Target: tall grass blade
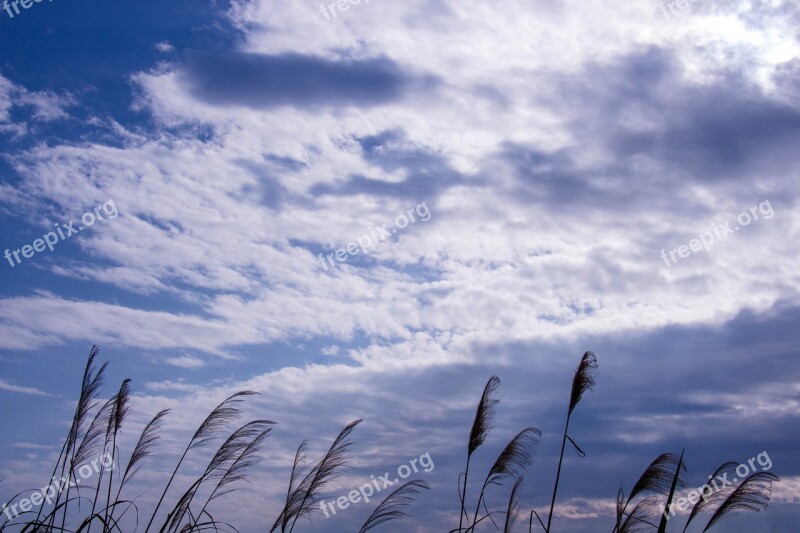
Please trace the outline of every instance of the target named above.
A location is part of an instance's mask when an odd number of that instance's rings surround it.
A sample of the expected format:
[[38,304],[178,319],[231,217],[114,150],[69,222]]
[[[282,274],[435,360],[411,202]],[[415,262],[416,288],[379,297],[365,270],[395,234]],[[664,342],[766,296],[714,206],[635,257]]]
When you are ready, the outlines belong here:
[[161,427],[162,420],[169,414],[170,409],[164,409],[157,413],[144,428],[132,452],[123,475],[120,489],[135,476],[141,466],[140,464],[144,459],[152,454],[153,449],[160,438],[159,431]]
[[613,531],[619,531],[622,525],[625,508],[624,490],[621,484],[616,497],[616,503],[615,507],[616,513],[616,521],[615,526]]
[[680,456],[673,453],[664,453],[660,455],[648,466],[632,489],[628,499],[629,504],[635,497],[647,493],[654,493],[666,496],[669,494],[673,481],[673,474],[678,470],[681,474],[677,482],[677,486],[682,488],[686,486],[683,475],[686,471],[686,467],[682,462],[682,453]]
[[117,437],[128,414],[130,409],[128,405],[130,397],[130,379],[124,379],[116,396],[114,408],[109,423],[111,426],[111,452],[112,466],[109,470],[109,477],[106,501],[106,513],[104,516],[108,522],[108,513],[111,508],[111,496],[113,481],[114,470],[113,465],[116,464],[117,452],[116,441],[117,443]]
[[260,451],[263,442],[271,432],[273,428],[269,427],[264,429],[254,438],[250,442],[233,462],[222,476],[210,494],[197,517],[202,517],[210,503],[215,499],[231,492],[236,489],[230,488],[226,489],[227,486],[239,481],[246,479],[246,471],[258,462],[258,458],[256,454]]
[[499,455],[486,477],[480,493],[474,514],[471,527],[474,528],[478,521],[478,513],[486,491],[487,487],[491,485],[500,485],[505,478],[512,477],[519,479],[523,477],[527,468],[533,462],[533,454],[541,439],[541,431],[533,426],[521,431],[510,441]]
[[296,490],[298,497],[292,498],[292,502],[298,502],[288,509],[287,522],[291,520],[289,531],[291,533],[298,519],[309,514],[313,506],[318,500],[318,495],[324,486],[338,475],[339,469],[345,465],[349,458],[348,451],[352,444],[348,438],[357,425],[361,423],[363,419],[357,419],[346,425],[334,441],[326,454],[311,470],[303,479]]
[[465,507],[467,492],[468,479],[471,457],[474,452],[483,444],[490,430],[495,413],[495,407],[498,402],[493,396],[500,384],[500,379],[496,376],[492,376],[485,385],[481,398],[477,407],[474,421],[470,433],[468,444],[466,468],[464,473],[463,488],[460,495],[461,506],[458,531],[461,531],[463,524],[463,520],[466,514]]
[[518,477],[512,489],[509,499],[504,526],[503,533],[511,533],[518,516],[519,497],[518,492],[523,481],[523,477]]
[[737,512],[766,510],[772,493],[772,484],[780,480],[777,476],[769,472],[759,472],[749,476],[730,494],[714,513],[703,531],[704,533],[726,517]]
[[303,441],[297,448],[293,462],[286,498],[283,509],[270,530],[270,533],[274,531],[280,526],[283,532],[286,528],[289,521],[288,510],[298,505],[301,497],[295,486],[298,481],[305,471],[305,462],[307,455],[308,445],[307,441]]
[[[720,500],[726,498],[729,493],[733,491],[733,487],[720,487],[720,489],[714,491],[706,497],[702,498],[694,505],[683,530],[684,533],[694,518],[707,508],[711,506]],[[709,477],[710,481],[715,480],[721,473],[728,471],[733,472],[738,465],[736,462],[726,462],[719,466]]]
[[686,486],[683,476],[686,472],[686,468],[682,461],[682,454],[664,453],[655,458],[645,470],[637,481],[627,499],[620,509],[620,504],[618,499],[617,506],[618,521],[613,530],[622,533],[621,527],[626,523],[631,527],[635,526],[636,521],[626,520],[623,524],[619,524],[619,517],[626,515],[627,508],[636,497],[652,494],[667,496],[672,492],[673,480],[676,487],[682,488]]
[[431,489],[426,482],[418,480],[413,480],[406,483],[388,495],[379,505],[368,518],[358,533],[365,533],[369,530],[382,524],[389,521],[408,518],[403,509],[413,503],[413,496],[421,491]]
[[633,511],[626,516],[619,529],[619,533],[639,533],[643,531],[648,531],[657,527],[655,524],[650,521],[654,512],[657,508],[657,499],[654,497],[648,497],[639,501],[634,507]]
[[[670,488],[666,502],[665,509],[670,509],[676,488],[681,480],[681,469],[685,468],[683,462],[684,450],[682,450],[678,463]],[[658,533],[666,533],[666,528],[668,520],[668,513],[664,512],[661,517],[658,530]]]
[[569,414],[571,414],[577,406],[585,392],[593,389],[595,383],[594,372],[598,367],[596,356],[593,352],[587,350],[584,354],[573,378],[570,401]]
[[210,461],[204,472],[183,495],[179,502],[170,514],[172,518],[165,523],[169,523],[168,531],[177,529],[188,511],[199,487],[208,480],[220,480],[224,478],[225,474],[235,462],[241,453],[247,449],[253,439],[255,439],[270,426],[275,423],[268,420],[256,420],[242,426],[233,432],[219,448]]
[[[568,413],[566,419],[559,460],[548,517],[546,532],[550,532],[554,509],[559,483],[565,448],[568,437],[569,425],[572,413],[579,403],[584,393],[589,390],[593,389],[595,382],[594,373],[598,366],[596,357],[594,353],[590,351],[586,351],[583,355],[578,367],[573,377]],[[570,440],[574,446],[574,441]]]
[[[100,349],[94,344],[91,349],[84,369],[79,399],[75,409],[71,426],[51,475],[51,480],[55,478],[60,468],[60,476],[63,477],[67,469],[67,465],[70,459],[74,460],[75,448],[85,422],[104,383],[106,367],[108,363],[104,363],[96,372],[94,363]],[[39,507],[35,521],[38,522],[44,507]],[[59,492],[53,505],[57,507],[61,497]],[[55,515],[51,516],[51,525],[55,519]],[[63,513],[66,514],[66,506]]]
[[208,445],[228,424],[240,414],[241,410],[240,404],[248,397],[258,393],[251,391],[240,391],[228,397],[215,408],[198,428],[180,458],[172,473],[153,511],[145,531],[148,532],[179,469],[190,450]]
[[476,415],[471,429],[468,447],[468,456],[473,454],[477,448],[483,444],[490,430],[495,413],[495,407],[499,400],[492,397],[501,383],[497,376],[492,376],[486,384],[476,411]]
[[[164,409],[156,414],[144,428],[132,452],[123,475],[115,497],[115,503],[119,501],[120,495],[123,488],[138,472],[141,467],[140,463],[147,457],[151,455],[156,444],[160,437],[159,432],[163,418],[171,411],[168,409]],[[111,517],[113,520],[113,511]]]

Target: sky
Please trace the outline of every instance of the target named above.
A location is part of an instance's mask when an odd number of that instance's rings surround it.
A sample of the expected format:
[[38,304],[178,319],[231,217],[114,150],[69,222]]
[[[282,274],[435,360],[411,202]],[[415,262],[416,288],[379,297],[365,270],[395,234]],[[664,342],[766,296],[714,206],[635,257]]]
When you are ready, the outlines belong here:
[[[378,0],[321,4],[306,0],[50,1],[0,13],[0,332],[0,502],[46,483],[70,424],[87,355],[94,344],[109,364],[104,399],[130,377],[133,395],[119,450],[126,458],[142,427],[161,409],[170,409],[156,450],[128,488],[145,519],[193,431],[215,405],[236,391],[252,389],[240,421],[263,418],[277,422],[249,476],[236,493],[213,503],[214,512],[245,533],[261,531],[279,515],[297,445],[308,439],[311,460],[321,455],[348,421],[364,418],[352,435],[351,461],[323,493],[329,501],[425,455],[431,467],[413,474],[431,485],[408,509],[409,520],[381,526],[387,532],[449,531],[459,524],[458,478],[465,467],[469,434],[483,387],[493,374],[501,379],[493,428],[472,459],[468,502],[476,502],[479,482],[505,444],[525,426],[541,429],[541,440],[521,491],[518,531],[527,531],[528,512],[549,508],[574,370],[586,350],[597,355],[596,387],[585,394],[570,420],[570,435],[587,456],[566,449],[552,531],[581,533],[612,530],[617,489],[629,491],[647,465],[662,452],[685,453],[689,488],[701,486],[719,464],[768,456],[776,482],[768,511],[728,518],[711,532],[797,531],[800,524],[800,330],[800,179],[800,3],[780,0],[727,0],[602,2],[595,0]],[[376,505],[359,501],[327,518],[318,510],[295,531],[356,532]],[[176,481],[187,486],[209,458],[210,448],[190,454]],[[489,507],[505,510],[512,482],[488,491]]]

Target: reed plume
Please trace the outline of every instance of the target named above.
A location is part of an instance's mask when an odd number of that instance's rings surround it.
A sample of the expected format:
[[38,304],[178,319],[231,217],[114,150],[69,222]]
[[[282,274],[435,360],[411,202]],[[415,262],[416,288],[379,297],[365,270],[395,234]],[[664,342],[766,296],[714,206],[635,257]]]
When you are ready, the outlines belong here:
[[117,453],[116,443],[119,432],[130,409],[128,405],[130,394],[130,379],[125,379],[122,384],[115,398],[115,403],[112,415],[109,420],[109,426],[111,429],[111,452],[112,466],[109,470],[109,478],[107,491],[105,519],[108,519],[108,513],[111,507],[111,495],[114,471],[113,465],[116,461]]
[[358,419],[351,422],[345,426],[333,442],[327,452],[303,478],[292,491],[291,487],[292,481],[299,478],[302,461],[305,456],[305,447],[301,444],[295,456],[295,466],[292,470],[292,480],[290,480],[290,489],[282,510],[271,531],[281,525],[281,531],[286,531],[287,526],[291,533],[298,519],[310,514],[314,504],[319,500],[319,494],[325,486],[339,475],[339,470],[346,464],[349,459],[348,451],[352,445],[350,435],[363,419]]
[[618,531],[620,533],[639,533],[657,527],[654,523],[649,522],[657,506],[657,499],[651,496],[643,499],[638,502],[630,513],[624,515],[625,518],[620,525]]
[[[198,517],[193,524],[194,528],[198,527],[197,521],[206,513],[206,509],[211,502],[215,499],[223,496],[235,490],[234,488],[225,488],[237,482],[246,479],[246,471],[258,462],[258,458],[256,454],[260,451],[264,440],[268,437],[272,430],[271,426],[274,422],[265,428],[249,442],[220,478],[218,482],[210,494],[197,516]],[[209,515],[209,518],[213,524],[213,518]]]
[[526,469],[533,462],[533,454],[540,441],[541,431],[533,426],[521,431],[510,441],[499,455],[486,477],[479,496],[470,528],[474,529],[478,521],[478,514],[488,486],[501,484],[505,478],[512,477],[518,480],[523,477]]
[[[160,438],[159,432],[163,418],[171,411],[169,409],[165,409],[158,412],[146,425],[142,431],[129,459],[116,494],[115,503],[118,502],[123,488],[138,472],[141,467],[141,463],[144,459],[152,454],[153,449]],[[110,516],[113,518],[113,511]]]
[[511,533],[518,516],[519,497],[518,493],[523,481],[523,477],[518,477],[513,486],[509,499],[504,526],[503,533]]
[[252,440],[256,439],[275,422],[267,420],[257,420],[248,423],[235,430],[221,445],[208,464],[204,472],[190,487],[183,495],[168,516],[160,532],[176,530],[189,510],[192,502],[198,490],[203,483],[209,480],[222,480],[242,452],[248,448]]
[[[105,373],[108,363],[105,363],[96,371],[94,363],[100,349],[94,344],[90,351],[84,370],[78,402],[76,406],[68,435],[62,447],[50,478],[54,479],[59,471],[62,478],[66,472],[69,459],[74,460],[75,449],[86,420],[103,385],[105,378]],[[38,523],[44,508],[40,507],[34,522]],[[54,503],[54,507],[58,508],[61,496],[59,492]],[[51,525],[55,519],[55,513],[51,513]],[[63,511],[66,515],[66,505]]]
[[190,450],[203,447],[211,443],[225,427],[241,413],[241,404],[244,399],[258,393],[251,391],[240,391],[230,396],[218,405],[212,411],[198,428],[187,446],[184,450],[167,483],[146,526],[145,533],[149,531],[160,507],[179,469]]
[[595,354],[590,351],[586,351],[582,357],[581,361],[574,374],[573,379],[568,412],[566,419],[556,477],[545,531],[549,533],[550,531],[553,514],[559,483],[566,443],[568,438],[579,453],[583,453],[568,434],[571,415],[581,400],[584,393],[589,390],[592,390],[595,384],[594,372],[598,368],[597,361]]
[[369,530],[388,521],[407,518],[408,517],[403,510],[414,502],[413,496],[422,490],[426,490],[431,489],[426,482],[418,480],[413,480],[406,483],[388,495],[378,506],[368,518],[358,533],[365,533]]
[[485,385],[481,398],[477,407],[474,421],[470,433],[468,444],[466,468],[464,474],[463,488],[460,492],[461,507],[459,521],[459,533],[463,525],[463,520],[466,515],[465,506],[467,488],[471,457],[474,452],[483,444],[490,430],[495,413],[495,407],[498,402],[493,396],[500,384],[500,379],[496,376],[492,376]]
[[638,479],[624,503],[620,501],[622,490],[618,493],[617,508],[617,519],[614,531],[621,533],[632,528],[636,529],[645,515],[649,516],[654,507],[650,505],[651,499],[647,498],[635,506],[631,513],[627,513],[627,508],[636,497],[649,495],[659,495],[668,496],[674,493],[676,487],[682,488],[686,486],[683,476],[687,470],[683,462],[683,454],[679,455],[672,453],[663,453],[653,460]]
[[[718,490],[716,490],[706,497],[701,498],[693,507],[683,530],[685,532],[689,525],[697,515],[720,500],[724,499],[734,489],[731,487],[722,487]],[[733,472],[738,465],[734,462],[726,462],[719,466],[708,479],[715,480],[721,473],[728,471]]]
[[[665,510],[671,507],[676,488],[683,481],[681,480],[682,468],[684,472],[686,469],[683,463],[684,450],[682,450],[678,462],[670,487],[665,506]],[[668,512],[663,512],[659,524],[658,533],[666,533],[666,528],[669,517]]]
[[757,512],[767,509],[771,495],[772,484],[780,480],[777,476],[769,472],[759,472],[751,475],[742,482],[725,500],[714,513],[703,531],[707,531],[727,516],[743,511],[753,511]]
[[275,531],[280,525],[283,532],[288,525],[289,516],[287,510],[296,508],[299,504],[303,494],[295,488],[297,482],[306,470],[305,463],[307,455],[308,445],[307,441],[303,441],[298,447],[296,451],[290,475],[290,479],[285,502],[284,507],[269,532]]

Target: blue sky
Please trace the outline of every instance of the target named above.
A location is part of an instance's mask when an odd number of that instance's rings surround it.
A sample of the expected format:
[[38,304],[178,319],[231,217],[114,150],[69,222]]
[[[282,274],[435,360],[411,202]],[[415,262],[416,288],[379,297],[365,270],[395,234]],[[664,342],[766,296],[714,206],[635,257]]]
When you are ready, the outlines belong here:
[[[686,449],[690,486],[699,486],[722,461],[741,462],[767,450],[778,475],[769,512],[732,518],[711,531],[795,531],[800,524],[800,409],[798,235],[800,108],[800,12],[794,2],[697,1],[665,18],[656,2],[412,0],[375,0],[323,13],[318,2],[269,0],[128,2],[54,0],[35,4],[12,18],[0,10],[0,252],[13,252],[97,208],[104,219],[18,262],[0,257],[0,402],[5,428],[0,437],[0,503],[22,488],[43,486],[67,430],[86,355],[95,343],[110,366],[106,396],[125,378],[133,379],[133,408],[121,447],[125,456],[142,427],[160,408],[172,408],[159,448],[130,490],[147,510],[190,434],[214,405],[236,390],[256,390],[245,415],[278,421],[247,486],[216,506],[244,532],[260,531],[277,516],[295,448],[305,438],[318,455],[349,420],[365,418],[354,434],[353,461],[325,493],[328,500],[428,452],[436,466],[424,476],[432,488],[410,510],[411,518],[384,531],[444,531],[457,526],[457,481],[476,404],[490,375],[502,378],[495,427],[474,461],[483,472],[508,440],[525,426],[537,426],[544,434],[522,492],[521,511],[546,508],[554,477],[572,375],[583,351],[593,350],[600,361],[596,387],[578,406],[570,431],[588,456],[567,455],[555,521],[559,532],[610,531],[619,483],[628,488],[658,453]],[[359,503],[328,520],[319,512],[302,531],[355,531],[373,508]],[[186,483],[205,457],[198,453],[178,479]],[[489,503],[504,508],[509,486],[492,492]],[[339,252],[369,235],[370,244]]]

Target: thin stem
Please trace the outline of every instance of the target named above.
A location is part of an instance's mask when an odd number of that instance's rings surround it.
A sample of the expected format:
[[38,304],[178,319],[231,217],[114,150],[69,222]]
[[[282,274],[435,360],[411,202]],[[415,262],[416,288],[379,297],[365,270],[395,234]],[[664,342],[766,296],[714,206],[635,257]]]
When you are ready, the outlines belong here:
[[188,453],[191,446],[191,442],[184,451],[178,463],[173,471],[171,476],[164,490],[161,495],[145,530],[145,533],[148,532],[163,501],[169,488],[175,477],[180,466]]
[[[676,488],[679,482],[684,452],[686,450],[682,450],[678,463],[675,475],[672,481],[670,491],[667,500],[665,510],[668,509],[672,502]],[[668,520],[668,512],[663,512],[658,528],[658,533],[666,533],[666,529]]]
[[546,530],[546,527],[541,518],[535,510],[534,511],[533,509],[532,514],[536,516],[536,517],[543,529],[544,530]]
[[107,493],[107,497],[106,508],[104,514],[104,518],[107,524],[109,513],[109,509],[111,505],[110,497],[111,497],[112,486],[114,470],[116,451],[116,440],[117,432],[115,427],[112,443],[111,449],[112,459],[112,463],[111,467],[109,471],[109,479]]
[[[50,484],[55,480],[55,476],[58,470],[58,467],[61,462],[61,459],[66,450],[67,446],[67,442],[69,441],[69,435],[63,445],[57,461],[54,467],[53,472],[50,479]],[[44,508],[44,505],[41,505],[38,510],[35,522],[38,523],[42,512]],[[70,429],[70,434],[72,431]]]
[[469,453],[468,455],[466,467],[464,478],[462,495],[461,502],[461,507],[459,525],[459,532],[461,531],[463,522],[463,518],[466,512],[465,509],[466,494],[467,486],[467,481],[469,470],[471,456]]
[[546,533],[550,533],[550,530],[554,507],[556,499],[563,459],[568,430],[571,414],[572,413],[568,412],[563,436],[561,449],[556,478],[549,511],[547,525],[545,529]]
[[[107,468],[103,467],[98,474],[97,487],[96,485],[94,500],[93,498],[92,504],[91,511],[90,515],[91,519],[87,527],[87,533],[90,533],[94,519],[95,509],[98,501],[104,475],[106,469]],[[108,445],[108,438],[106,437],[103,448],[103,457],[105,457],[107,453]],[[106,527],[105,523],[103,527]],[[99,516],[99,510],[98,513]]]
[[483,500],[488,483],[491,472],[487,476],[480,492],[478,501],[476,507],[472,523],[473,524],[467,531],[474,528],[475,524],[477,524],[478,519],[478,515],[481,503]]

